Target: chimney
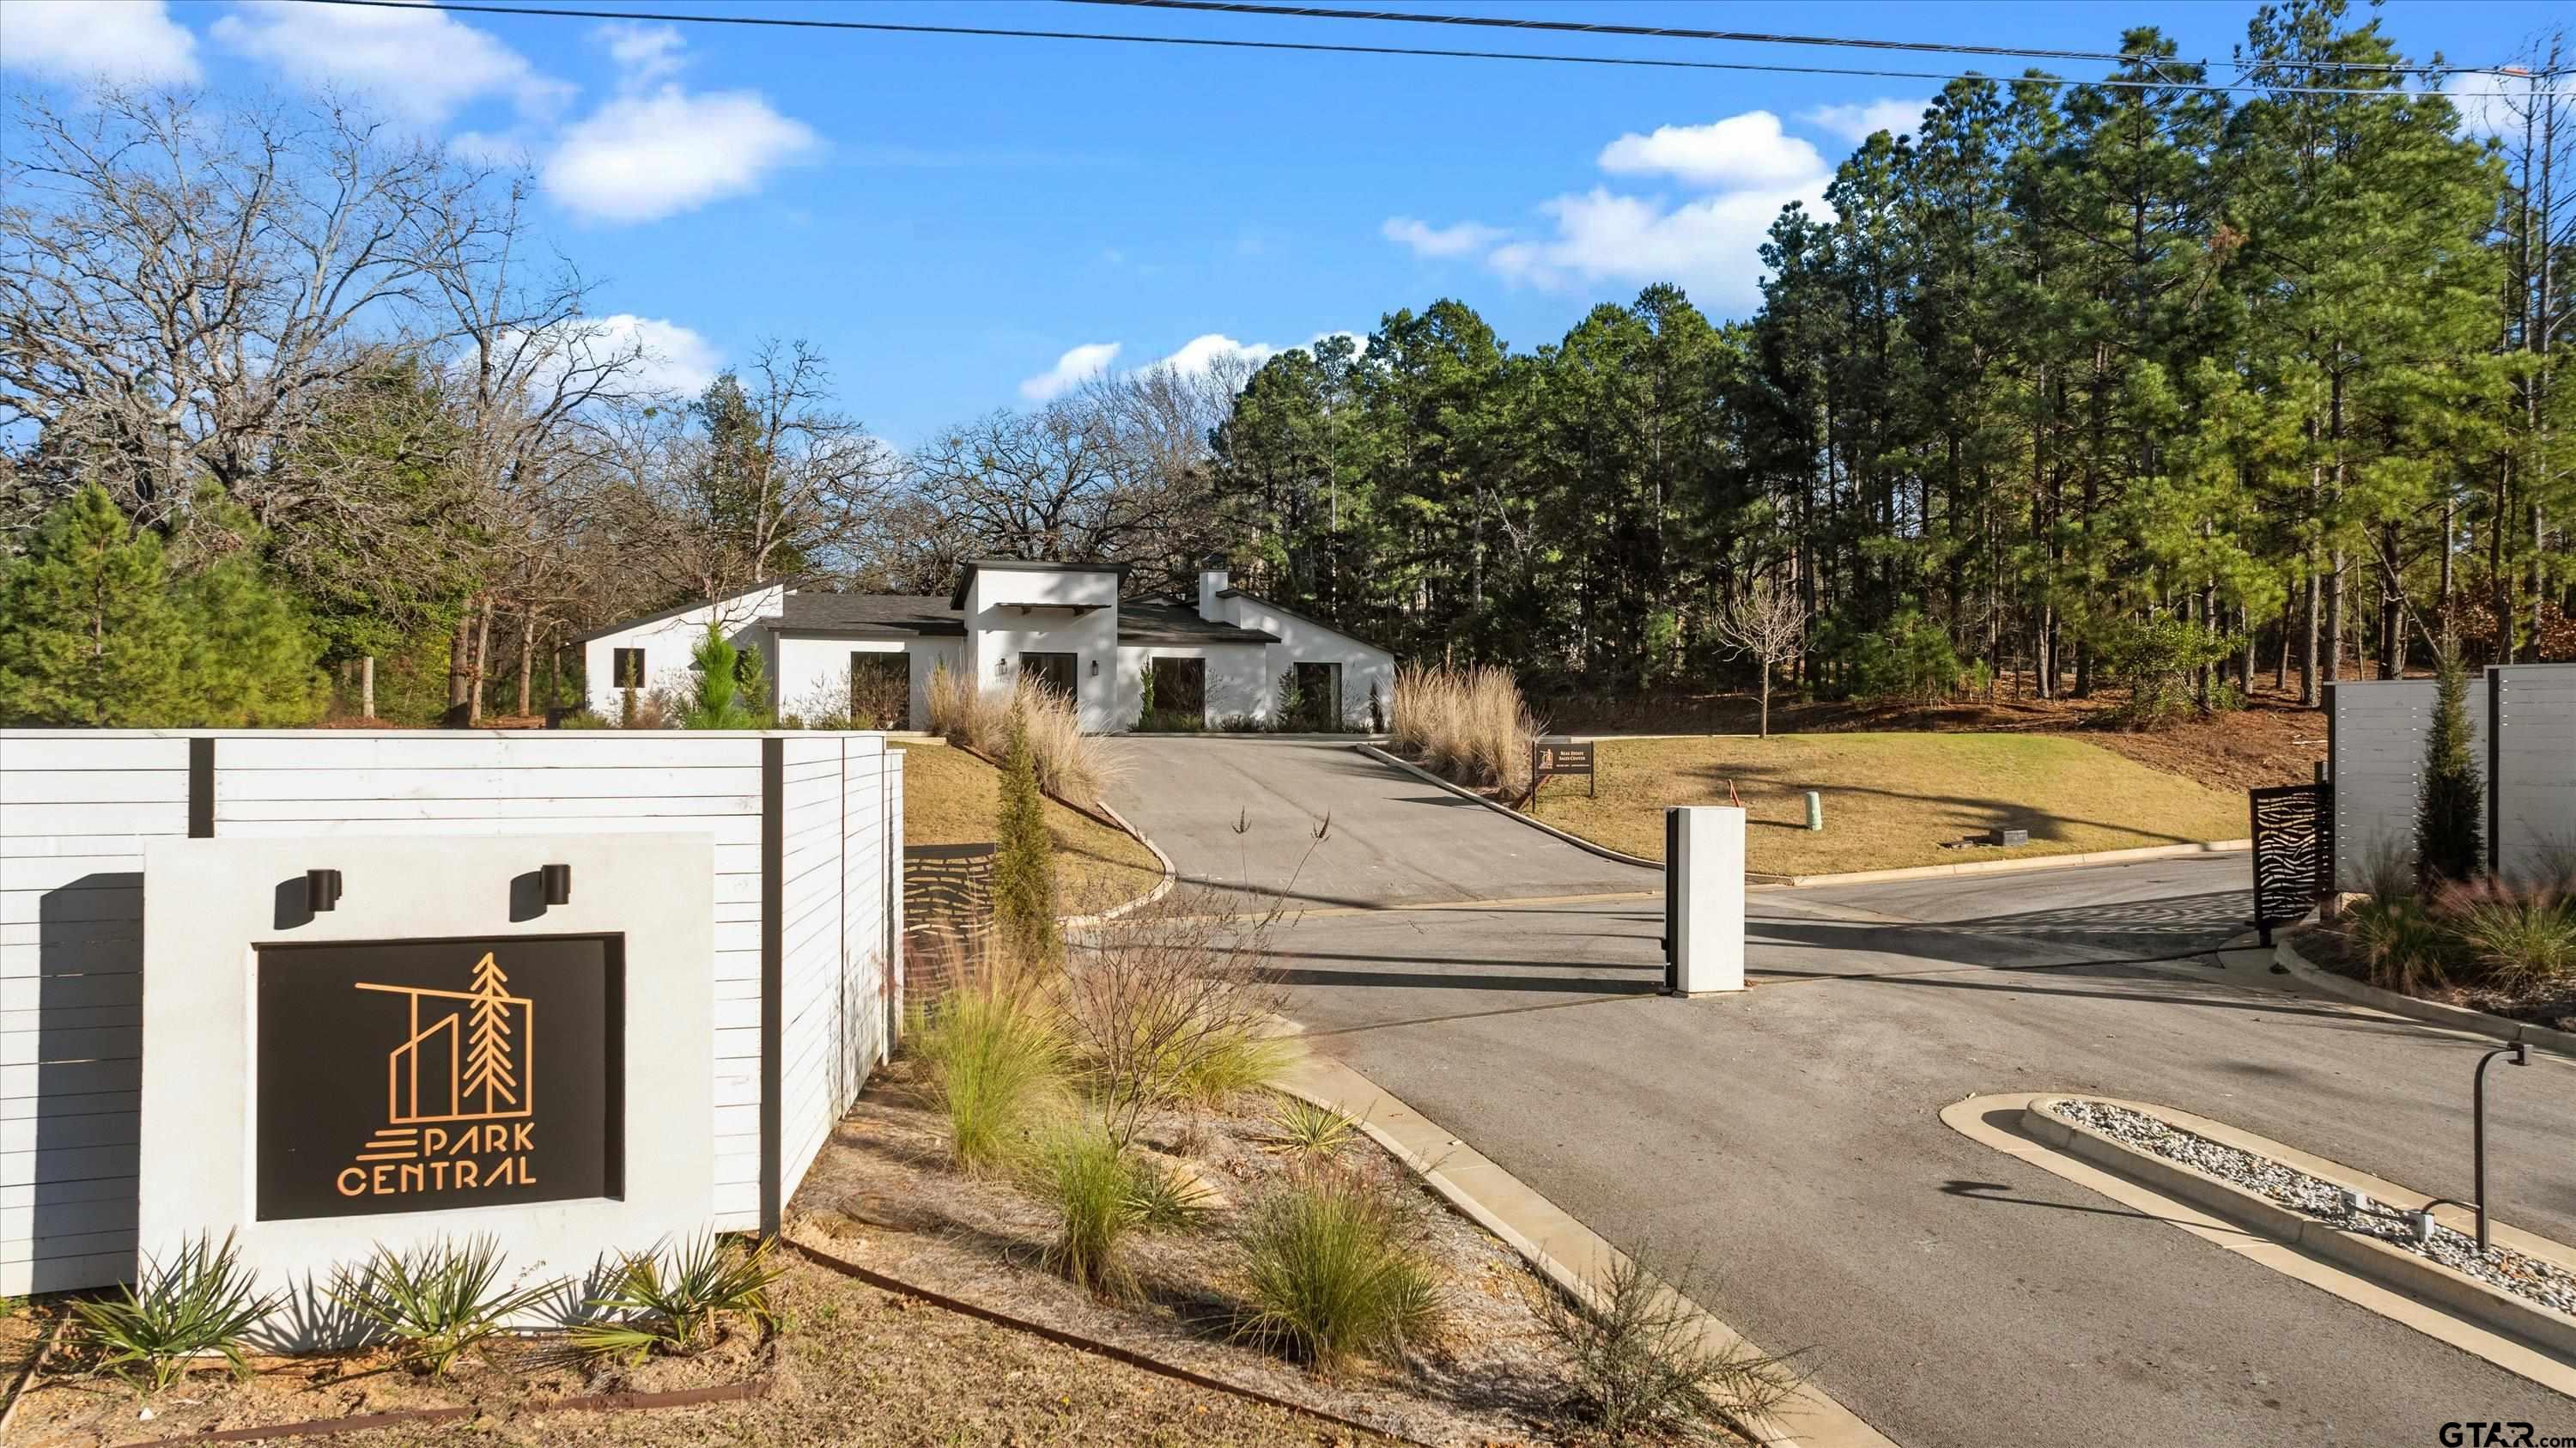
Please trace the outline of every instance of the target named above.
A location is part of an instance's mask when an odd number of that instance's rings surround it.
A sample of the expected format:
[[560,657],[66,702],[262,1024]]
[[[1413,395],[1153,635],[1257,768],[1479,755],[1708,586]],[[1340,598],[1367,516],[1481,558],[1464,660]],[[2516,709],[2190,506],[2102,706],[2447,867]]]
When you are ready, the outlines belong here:
[[[1219,612],[1219,594],[1229,587],[1229,574],[1226,568],[1219,566],[1207,566],[1199,573],[1198,613],[1203,619],[1216,622],[1226,621]],[[1211,560],[1211,564],[1222,563],[1220,559]]]

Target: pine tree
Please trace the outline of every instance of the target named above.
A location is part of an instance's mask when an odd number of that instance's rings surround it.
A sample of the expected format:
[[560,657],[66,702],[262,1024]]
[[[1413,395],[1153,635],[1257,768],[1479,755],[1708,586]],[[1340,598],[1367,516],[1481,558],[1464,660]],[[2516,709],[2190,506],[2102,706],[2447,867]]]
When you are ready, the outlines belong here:
[[167,561],[158,535],[132,527],[104,489],[92,483],[46,515],[28,553],[12,564],[0,593],[0,719],[9,723],[120,727],[165,726],[200,722],[187,716],[188,619],[170,598]]
[[475,964],[472,981],[468,1056],[459,1095],[483,1094],[482,1111],[492,1114],[502,1105],[518,1105],[519,1090],[509,1045],[507,978],[488,951]]
[[1052,849],[1024,713],[1015,707],[1012,712],[1000,791],[997,852],[993,868],[993,895],[996,927],[1005,950],[1019,962],[1054,960],[1063,948],[1057,924]]
[[184,622],[189,644],[184,675],[192,698],[187,722],[208,727],[282,727],[309,724],[321,716],[328,699],[328,683],[314,662],[321,649],[300,609],[271,580],[262,563],[263,534],[244,509],[227,501],[211,486],[201,490],[173,549],[176,554],[201,560],[192,575],[176,584],[171,597]]
[[738,674],[739,652],[712,623],[693,651],[694,697],[683,721],[686,728],[704,730],[756,728],[758,722],[741,701]]
[[2443,657],[2438,676],[2436,708],[2428,736],[2425,768],[2419,795],[2416,844],[2418,881],[2427,890],[2442,883],[2468,880],[2478,873],[2480,861],[2480,818],[2483,812],[2483,786],[2472,759],[2466,671],[2455,652]]

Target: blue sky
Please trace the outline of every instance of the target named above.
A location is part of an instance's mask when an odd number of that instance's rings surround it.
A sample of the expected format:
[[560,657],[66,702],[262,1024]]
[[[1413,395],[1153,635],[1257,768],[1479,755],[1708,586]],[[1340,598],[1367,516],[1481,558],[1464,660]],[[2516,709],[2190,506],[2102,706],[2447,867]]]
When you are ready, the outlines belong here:
[[[62,86],[100,69],[239,92],[359,91],[404,124],[486,155],[526,159],[541,178],[543,231],[601,285],[595,308],[656,346],[666,378],[687,385],[771,335],[810,338],[831,356],[845,407],[901,446],[991,407],[1024,405],[1090,367],[1130,368],[1233,346],[1287,347],[1449,294],[1469,301],[1518,347],[1554,340],[1591,305],[1673,279],[1718,316],[1752,306],[1759,235],[1784,199],[1810,196],[1869,126],[1913,114],[1939,82],[1372,57],[357,10],[266,0],[0,0],[0,84]],[[2159,23],[2193,56],[2224,62],[2254,3],[1644,3],[1640,0],[1443,0],[1424,9],[2093,50],[2115,50],[2124,25]],[[1495,49],[1563,50],[1948,72],[1965,58],[1678,41],[1624,41],[1409,26],[1152,13],[1041,1],[623,1],[612,8]],[[2548,4],[2391,1],[2380,14],[2409,56],[2497,63],[2553,14]]]

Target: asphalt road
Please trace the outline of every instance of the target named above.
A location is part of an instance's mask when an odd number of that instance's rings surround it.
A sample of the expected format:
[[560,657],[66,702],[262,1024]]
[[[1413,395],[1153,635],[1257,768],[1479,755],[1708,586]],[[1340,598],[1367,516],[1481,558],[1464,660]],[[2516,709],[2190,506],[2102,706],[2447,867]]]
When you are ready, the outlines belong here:
[[[1125,782],[1110,792],[1110,803],[1171,855],[1188,884],[1264,900],[1276,891],[1305,906],[1342,907],[1661,890],[1660,874],[1583,852],[1356,753],[1348,743],[1215,735],[1118,741],[1129,770]],[[1329,834],[1316,841],[1329,816]]]
[[[1746,993],[1688,1002],[1657,997],[1659,908],[1653,899],[1503,907],[1314,910],[1280,925],[1268,941],[1313,1038],[1624,1247],[1702,1264],[1701,1301],[1769,1349],[1809,1348],[1822,1387],[1906,1445],[2428,1444],[2454,1418],[2520,1419],[2576,1434],[2576,1402],[1957,1135],[1936,1114],[1966,1095],[2012,1090],[2092,1091],[2158,1102],[2240,1125],[2426,1191],[2467,1196],[2469,1072],[2485,1044],[2288,993],[2258,964],[2225,968],[2208,953],[2244,916],[2246,862],[2240,856],[1752,895]],[[1497,850],[1483,829],[1512,821],[1443,808],[1436,818],[1477,838],[1458,849],[1393,806],[1413,785],[1248,753],[1208,760],[1336,825],[1303,872],[1358,904],[1419,887],[1421,875],[1384,868],[1376,821],[1406,824],[1399,858],[1427,853],[1451,899],[1576,892],[1531,887],[1581,854],[1532,831],[1520,851]],[[2501,1218],[2565,1242],[2576,1240],[2576,1064],[2539,1057],[2490,1081],[2491,1175]],[[1205,830],[1167,835],[1140,819],[1188,873],[1224,874],[1199,853]]]

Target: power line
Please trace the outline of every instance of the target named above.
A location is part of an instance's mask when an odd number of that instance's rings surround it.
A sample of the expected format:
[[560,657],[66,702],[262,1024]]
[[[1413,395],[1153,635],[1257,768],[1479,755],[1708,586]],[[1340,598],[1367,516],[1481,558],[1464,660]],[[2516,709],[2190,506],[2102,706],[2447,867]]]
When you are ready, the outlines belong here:
[[[2089,51],[1722,30],[1599,22],[1355,9],[1328,6],[1252,3],[1248,0],[1058,0],[1067,3],[1220,14],[1407,23],[1646,38],[1720,41],[2116,63],[2128,62],[2207,65],[2144,53]],[[2396,63],[2317,61],[2301,63],[2302,68],[2340,71],[2444,74],[2463,73],[2494,74],[2490,67],[2417,67]]]
[[[2178,83],[2156,80],[2083,80],[2051,76],[2011,76],[1720,61],[1364,45],[994,27],[954,26],[724,14],[614,10],[446,0],[296,0],[301,4],[369,8],[601,20],[619,20],[900,34],[1119,43],[1210,49],[1533,62],[1640,68],[1942,81],[1967,79],[2098,88],[2377,97],[2398,94],[2387,89]],[[2454,99],[2508,99],[2506,92],[2454,93]]]

